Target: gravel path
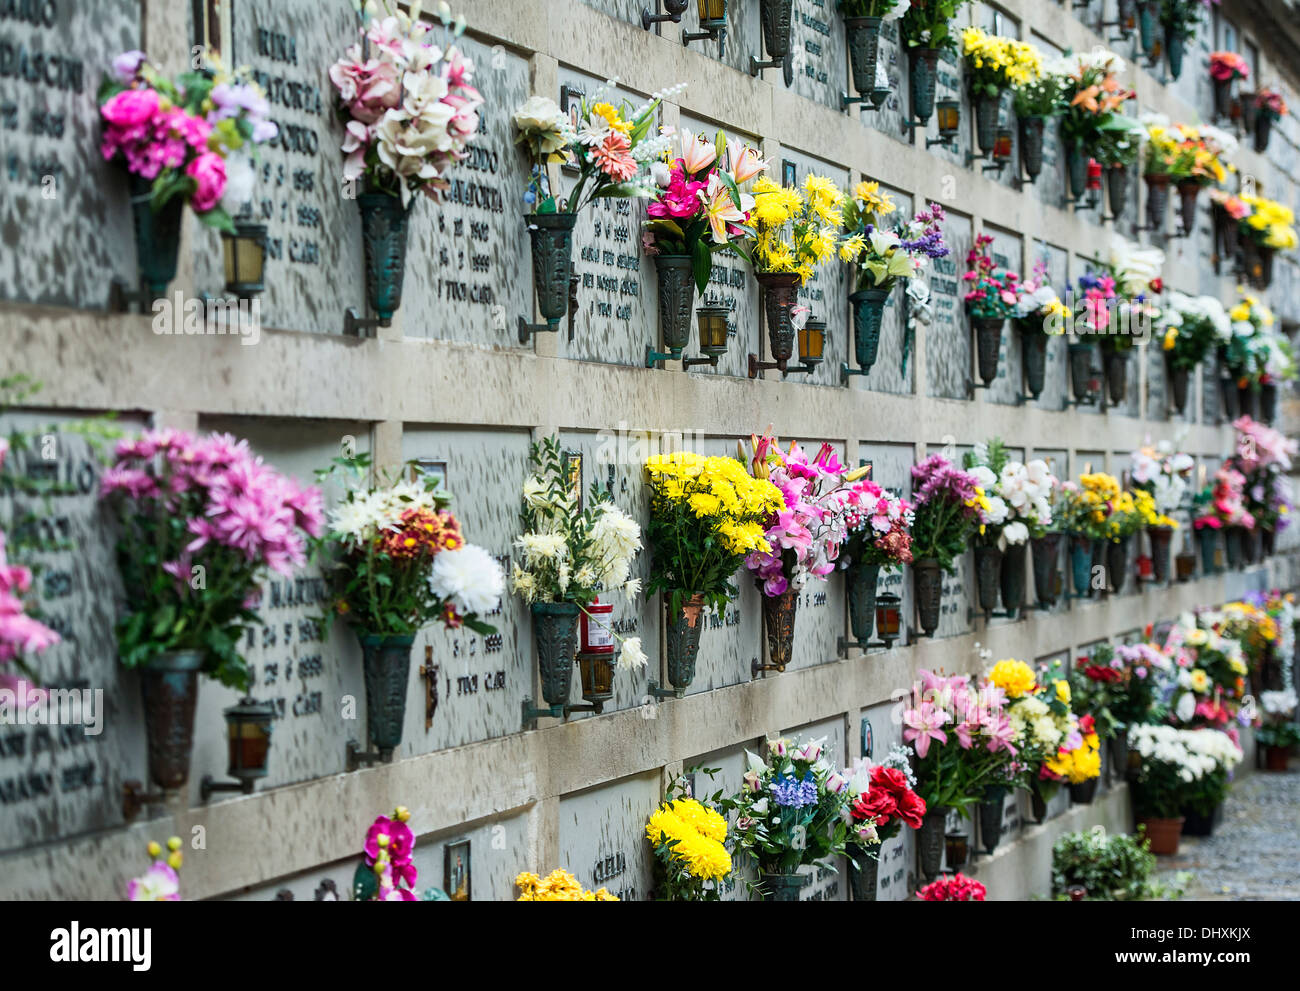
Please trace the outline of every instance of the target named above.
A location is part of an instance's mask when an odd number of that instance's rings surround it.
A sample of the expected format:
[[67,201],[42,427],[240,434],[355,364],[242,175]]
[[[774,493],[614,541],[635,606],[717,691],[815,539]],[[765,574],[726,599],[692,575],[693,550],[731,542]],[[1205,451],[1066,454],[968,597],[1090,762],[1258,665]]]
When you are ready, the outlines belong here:
[[1223,820],[1211,837],[1182,837],[1178,856],[1158,858],[1157,873],[1161,882],[1172,885],[1179,871],[1191,872],[1193,876],[1186,884],[1183,900],[1300,900],[1300,760],[1292,759],[1287,773],[1257,771],[1233,785],[1225,802]]

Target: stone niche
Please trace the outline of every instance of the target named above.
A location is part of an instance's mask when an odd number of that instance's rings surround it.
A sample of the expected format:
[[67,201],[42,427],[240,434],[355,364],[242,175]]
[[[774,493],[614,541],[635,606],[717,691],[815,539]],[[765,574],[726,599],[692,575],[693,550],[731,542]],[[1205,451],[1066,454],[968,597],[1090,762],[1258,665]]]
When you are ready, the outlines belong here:
[[[840,716],[813,724],[783,730],[780,735],[801,744],[817,740],[821,740],[825,759],[836,769],[842,769],[846,763],[845,720]],[[800,893],[800,901],[845,901],[848,897],[848,885],[846,871],[852,869],[845,857],[835,858],[835,870],[823,867],[803,866],[797,872],[809,877]]]
[[[850,388],[859,388],[899,395],[911,395],[915,386],[915,341],[907,339],[906,325],[909,305],[905,293],[906,281],[900,281],[886,301],[882,322],[876,362],[866,376],[854,375],[848,380]],[[881,184],[880,192],[891,197],[897,208],[887,219],[888,223],[905,221],[913,217],[916,207],[911,194]],[[857,365],[853,333],[851,304],[847,304],[848,324],[844,341],[848,364],[856,370]],[[850,294],[857,288],[856,272],[849,271],[844,290]],[[850,187],[846,192],[850,197],[853,191]],[[931,278],[928,272],[922,279]],[[838,365],[833,371],[839,375]],[[874,181],[864,176],[864,181]]]
[[[1068,336],[1060,335],[1051,338],[1048,342],[1044,389],[1036,404],[1029,404],[1045,410],[1060,410],[1071,396],[1069,382],[1068,359]],[[1069,253],[1064,249],[1035,238],[1030,244],[1026,264],[1026,277],[1031,277],[1035,266],[1041,261],[1052,286],[1063,300],[1069,278]]]
[[967,255],[973,244],[970,216],[949,210],[941,228],[950,253],[945,257],[933,260],[930,282],[933,317],[931,324],[925,328],[925,343],[927,376],[926,391],[928,396],[951,399],[966,399],[968,383],[974,374],[972,334],[964,307],[965,284],[961,279]]
[[[1004,326],[999,351],[999,374],[987,392],[989,400],[997,403],[1015,405],[1025,390],[1023,357],[1018,333],[1012,320],[1007,320]],[[1022,267],[1023,243],[1019,235],[986,223],[983,228],[983,233],[994,238],[987,250],[998,268],[1012,272],[1022,279],[1026,277]]]
[[[509,594],[508,587],[498,611],[482,618],[498,631],[484,637],[465,627],[453,631],[438,623],[430,624],[417,638],[408,694],[406,735],[420,753],[510,734],[520,729],[520,706],[525,696],[534,696],[532,673],[536,666],[528,607],[519,596]],[[442,474],[465,541],[482,547],[499,560],[508,575],[519,528],[520,488],[528,473],[529,435],[523,431],[489,430],[455,430],[408,425],[403,434],[403,459],[420,462],[415,470]],[[432,694],[418,667],[435,666]]]
[[[595,788],[561,797],[558,804],[560,866],[570,871],[584,887],[593,890],[603,888],[625,901],[650,900],[653,888],[653,852],[645,836],[645,823],[661,802],[661,776],[657,769]],[[544,876],[552,869],[549,865],[536,871]]]
[[[894,495],[910,500],[911,488],[910,469],[914,462],[914,450],[910,445],[896,444],[860,444],[858,448],[858,461],[870,461],[872,466],[871,479]],[[907,569],[880,569],[876,594],[892,593],[901,596],[900,617],[904,625],[913,614],[913,582],[904,579]],[[873,623],[873,639],[879,639],[880,631]],[[837,575],[830,581],[842,583],[846,580]],[[845,637],[852,635],[846,619]],[[906,635],[900,627],[900,635]]]
[[[258,787],[260,791],[344,771],[348,740],[367,745],[366,704],[360,649],[354,632],[341,620],[332,621],[322,639],[313,620],[330,612],[330,590],[321,568],[311,561],[287,578],[272,574],[264,581],[259,612],[264,624],[247,632],[242,653],[255,674],[250,694],[260,701],[272,701],[276,712],[267,777]],[[331,458],[369,450],[369,428],[366,424],[324,421],[282,421],[243,417],[203,417],[201,431],[228,432],[247,440],[252,450],[269,464],[303,484],[314,483],[316,470],[327,467]],[[206,772],[224,781],[227,763],[226,728],[221,711],[237,702],[241,694],[210,679],[201,679],[188,797],[192,806],[200,805],[199,782]],[[395,759],[425,751],[415,747],[412,727],[419,689],[408,691],[406,734]],[[326,509],[335,505],[343,492],[340,484],[325,486]]]
[[100,152],[101,126],[96,91],[118,53],[141,48],[140,0],[63,0],[59,3],[7,4],[0,13],[0,130],[6,141],[0,156],[5,182],[0,194],[0,220],[6,245],[22,248],[7,251],[0,267],[0,299],[101,310],[115,276],[135,286],[132,215],[125,169],[105,162]]
[[[916,889],[916,848],[915,831],[904,826],[894,838],[883,842],[879,851],[877,899],[884,901],[905,901]],[[903,746],[901,716],[907,700],[883,702],[860,710],[858,725],[850,725],[850,731],[858,735],[858,755],[878,764],[888,756],[892,748]],[[865,749],[864,744],[870,744],[870,753]],[[853,871],[851,863],[846,869]]]
[[[365,316],[365,292],[360,217],[354,198],[358,190],[342,180],[344,130],[335,112],[336,92],[328,77],[328,70],[359,37],[356,14],[348,0],[232,0],[232,43],[223,55],[227,65],[248,65],[267,95],[280,134],[256,152],[257,179],[252,208],[253,221],[268,225],[265,290],[261,298],[262,321],[265,326],[329,333],[341,333],[345,309],[353,305]],[[220,236],[191,217],[195,262],[195,291],[220,292],[224,281]],[[407,275],[408,285],[418,280],[418,243],[413,238]],[[429,206],[417,204],[415,217]]]
[[[145,777],[145,746],[137,675],[118,666],[113,630],[122,594],[117,571],[113,515],[98,497],[102,460],[84,435],[58,430],[68,416],[17,411],[0,418],[0,434],[7,437],[11,428],[31,434],[32,450],[9,452],[5,473],[65,490],[48,498],[0,489],[0,529],[6,534],[8,563],[25,565],[33,571],[32,612],[60,635],[62,641],[28,662],[39,686],[52,690],[78,690],[91,705],[76,725],[21,725],[9,720],[0,729],[0,852],[122,825],[122,782]],[[116,425],[130,431],[140,424],[126,416]],[[4,673],[23,674],[6,665]]]

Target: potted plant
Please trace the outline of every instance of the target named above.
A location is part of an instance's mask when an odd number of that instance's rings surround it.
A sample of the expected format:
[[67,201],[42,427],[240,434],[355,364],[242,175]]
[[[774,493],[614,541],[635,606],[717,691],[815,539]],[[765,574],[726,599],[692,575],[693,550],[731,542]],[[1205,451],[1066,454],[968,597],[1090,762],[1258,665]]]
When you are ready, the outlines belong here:
[[1042,668],[1041,674],[1023,662],[1009,657],[998,662],[986,674],[987,681],[1005,697],[1011,744],[1015,749],[1015,764],[1012,779],[1017,787],[1029,792],[1034,816],[1039,823],[1045,818],[1047,804],[1057,792],[1064,775],[1053,770],[1062,746],[1081,742],[1077,719],[1070,710],[1071,699],[1068,683],[1053,669]]
[[850,622],[853,639],[861,650],[865,650],[871,641],[876,608],[877,583],[881,569],[898,569],[912,562],[911,544],[912,508],[908,502],[885,491],[868,478],[863,478],[853,485],[846,497],[848,503],[845,521],[847,534],[839,554],[839,567],[845,571]]
[[1175,408],[1179,414],[1185,413],[1191,372],[1215,349],[1226,344],[1232,337],[1232,327],[1226,311],[1216,297],[1206,295],[1191,297],[1176,291],[1170,291],[1159,322],[1164,326],[1162,342],[1166,374]]
[[1300,743],[1300,726],[1294,721],[1297,707],[1297,697],[1294,689],[1289,688],[1281,691],[1265,691],[1260,694],[1263,723],[1255,732],[1256,746],[1264,748],[1266,769],[1270,771],[1287,771],[1290,752]]
[[[555,331],[568,308],[572,262],[572,234],[580,210],[597,198],[647,198],[653,196],[657,187],[641,165],[659,159],[670,148],[671,138],[656,131],[660,103],[685,87],[679,85],[659,93],[638,108],[623,100],[616,105],[608,95],[609,83],[589,97],[583,97],[576,109],[577,130],[559,106],[548,97],[532,96],[514,112],[512,119],[519,142],[525,144],[533,167],[524,200],[533,210],[525,217],[531,242],[534,284],[539,311],[546,323],[534,325],[519,317],[519,343],[526,343],[533,332]],[[551,185],[547,166],[570,160],[576,165],[577,178],[567,197],[561,197]]]
[[994,240],[990,235],[980,234],[966,258],[968,270],[962,277],[970,286],[964,295],[965,306],[976,335],[976,351],[978,372],[983,383],[987,386],[997,378],[1003,332],[1007,319],[1015,315],[1020,296],[1018,274],[996,266],[987,250]]
[[907,750],[896,746],[883,762],[874,765],[865,757],[843,773],[848,780],[849,799],[846,809],[848,820],[847,852],[851,862],[850,891],[853,901],[877,901],[879,857],[883,844],[897,836],[904,825],[914,830],[921,828],[926,812],[926,803],[915,791],[917,784]]
[[203,224],[231,235],[237,232],[229,210],[243,206],[255,177],[250,159],[257,145],[276,138],[277,126],[271,121],[269,104],[247,70],[231,73],[213,59],[211,70],[182,73],[174,82],[163,77],[141,51],[130,51],[114,59],[112,73],[104,76],[97,95],[103,127],[101,151],[105,159],[122,164],[128,175],[143,310],[163,295],[176,274],[183,210],[187,204]]
[[1130,901],[1143,900],[1152,896],[1151,876],[1157,862],[1142,838],[1119,833],[1109,834],[1102,829],[1068,833],[1060,837],[1053,846],[1052,871],[1052,896],[1058,900],[1066,898],[1071,887],[1083,887],[1086,891],[1086,901]]
[[956,559],[965,553],[970,537],[986,526],[988,501],[973,475],[958,468],[941,455],[935,454],[911,469],[913,488],[912,556],[918,619],[926,636],[932,635],[938,627],[942,597],[942,573],[954,573]]
[[1215,114],[1221,118],[1229,118],[1231,114],[1233,84],[1237,79],[1244,80],[1250,78],[1250,69],[1245,59],[1238,52],[1221,50],[1210,53],[1210,76],[1213,82]]
[[847,827],[843,815],[849,796],[847,780],[830,765],[820,740],[804,742],[781,738],[767,740],[762,756],[746,751],[748,764],[742,787],[730,805],[737,813],[733,830],[736,851],[755,862],[761,879],[757,890],[764,900],[796,901],[809,875],[799,871],[804,865],[835,872],[837,858],[846,854]]
[[905,0],[838,0],[838,10],[844,20],[854,89],[862,97],[870,97],[876,88],[879,40],[882,23],[899,19],[911,4]]
[[337,477],[345,488],[341,500],[330,515],[329,526],[318,547],[334,591],[333,612],[350,626],[362,647],[369,737],[386,761],[401,742],[414,639],[421,629],[435,620],[454,630],[462,625],[484,636],[496,630],[481,619],[498,608],[505,583],[501,567],[483,548],[465,542],[459,523],[450,510],[451,496],[439,488],[437,477],[422,473],[416,482],[408,478],[418,466],[413,461],[401,466],[395,476],[374,470],[368,454],[350,458],[339,458],[317,476],[322,483]]
[[1076,712],[1092,713],[1100,738],[1107,746],[1111,772],[1117,778],[1127,776],[1129,768],[1129,751],[1128,736],[1130,727],[1149,720],[1156,706],[1158,682],[1171,670],[1172,662],[1154,646],[1148,643],[1114,646],[1104,643],[1094,649],[1090,655],[1078,658],[1072,674],[1072,698]]
[[1232,771],[1242,760],[1243,752],[1227,733],[1212,729],[1199,729],[1184,739],[1190,753],[1205,769],[1189,788],[1184,800],[1182,811],[1184,819],[1183,836],[1212,836],[1217,819],[1222,815],[1222,804],[1228,793]]
[[1013,325],[1019,332],[1026,387],[1029,395],[1035,400],[1039,398],[1045,386],[1048,339],[1065,333],[1065,323],[1073,314],[1062,302],[1051,285],[1045,261],[1040,259],[1035,265],[1030,278],[1019,282],[1015,289],[1017,300],[1012,317]]
[[112,499],[122,525],[116,551],[127,604],[115,627],[119,657],[124,667],[140,670],[152,781],[170,793],[187,782],[200,672],[243,693],[252,686],[252,673],[239,650],[248,630],[263,623],[257,609],[260,585],[269,570],[285,577],[305,561],[306,540],[322,534],[323,516],[320,493],[278,473],[253,455],[246,442],[221,434],[199,437],[171,429],[151,431],[116,444],[116,461],[100,478],[101,495]]
[[1002,95],[1009,87],[1030,85],[1041,77],[1043,68],[1041,55],[1035,46],[1012,38],[988,34],[979,27],[972,26],[961,30],[960,48],[966,75],[975,105],[977,143],[986,157],[993,153],[999,119]]
[[[839,461],[830,444],[823,444],[811,459],[795,441],[787,451],[782,452],[770,430],[761,437],[751,435],[750,470],[756,480],[767,480],[779,490],[784,506],[768,516],[765,535],[768,550],[755,548],[744,561],[762,592],[767,658],[765,669],[783,671],[792,659],[795,618],[800,594],[810,580],[824,581],[835,569],[835,563],[847,532],[850,494],[869,469],[865,467],[848,471]],[[746,456],[742,442],[739,454]]]
[[[755,207],[750,216],[755,222],[755,238],[752,248],[756,277],[762,289],[771,363],[762,365],[785,371],[786,363],[794,354],[795,330],[792,314],[799,288],[812,278],[815,268],[833,256],[838,240],[838,230],[843,219],[844,196],[831,179],[809,173],[802,188],[783,187],[764,174],[754,184]],[[759,370],[758,355],[750,355],[750,378],[756,377]]]
[[582,617],[598,626],[621,645],[618,664],[621,670],[637,670],[647,663],[639,637],[622,637],[588,609],[602,593],[624,592],[632,600],[640,591],[640,580],[630,578],[631,563],[642,547],[640,525],[615,505],[609,490],[594,482],[585,501],[581,498],[580,481],[554,434],[530,445],[530,474],[523,484],[520,518],[522,533],[514,542],[518,555],[510,575],[510,587],[529,605],[533,617],[543,700],[556,712],[568,703]]
[[958,872],[951,876],[945,875],[929,883],[917,891],[917,898],[926,901],[986,901],[987,889],[985,885]]
[[[727,147],[725,134],[719,131],[713,143],[684,129],[681,134],[681,156],[669,162],[655,161],[650,168],[655,187],[647,207],[648,218],[644,226],[643,250],[652,257],[658,277],[660,326],[665,346],[673,357],[679,357],[689,340],[694,293],[706,293],[715,254],[730,251],[749,261],[744,239],[755,233],[748,225],[755,198],[741,191],[741,186],[763,173],[768,165],[751,146],[736,152]],[[654,348],[647,346],[647,360],[650,364]]]
[[1279,92],[1269,87],[1261,87],[1251,100],[1254,111],[1254,142],[1257,153],[1264,154],[1267,150],[1271,135],[1272,125],[1278,121],[1289,112],[1286,102]]
[[945,218],[942,207],[934,203],[917,213],[911,221],[888,227],[884,219],[897,208],[889,194],[880,192],[878,182],[858,183],[844,208],[844,236],[839,248],[841,260],[853,262],[855,270],[854,292],[849,297],[852,309],[854,353],[859,367],[855,371],[847,363],[841,367],[844,375],[867,374],[876,361],[885,305],[898,281],[918,276],[932,259],[944,257],[948,254],[940,224]]
[[944,826],[948,812],[955,809],[965,818],[971,818],[970,807],[985,800],[989,787],[1003,783],[1018,749],[1012,744],[1013,730],[1001,697],[967,675],[945,677],[923,669],[919,672],[920,682],[902,715],[903,739],[915,748],[916,793],[925,803],[926,810],[918,836],[919,873],[930,883],[940,874],[944,850]]
[[473,66],[456,43],[465,30],[464,19],[453,22],[444,4],[441,36],[417,15],[412,17],[391,0],[365,5],[360,13],[359,38],[328,71],[337,95],[337,113],[345,128],[343,177],[353,187],[361,215],[368,305],[382,326],[388,326],[401,301],[411,210],[420,192],[436,202],[450,186],[448,173],[468,156],[469,145],[478,135],[483,98],[473,86]]
[[[725,812],[729,803],[718,791],[710,800],[702,801],[692,796],[689,785],[684,777],[674,777],[669,785],[665,799],[647,821],[646,837],[654,852],[655,899],[659,901],[719,901],[724,884],[732,874],[732,860],[726,846],[728,830],[727,820],[719,810]],[[718,769],[694,768],[688,773],[714,776]]]
[[647,536],[652,556],[647,595],[664,594],[669,683],[683,693],[694,677],[706,607],[721,615],[737,593],[731,579],[750,553],[771,551],[765,532],[768,519],[786,507],[781,491],[767,479],[754,479],[736,459],[681,452],[650,457],[644,467],[652,498]]
[[1013,107],[1018,123],[1021,162],[1030,183],[1034,183],[1042,170],[1045,128],[1047,121],[1061,114],[1061,78],[1050,72],[1045,72],[1037,78],[1013,84]]
[[911,95],[911,110],[913,119],[923,125],[927,124],[934,110],[939,58],[942,52],[956,50],[956,40],[952,34],[953,20],[958,10],[966,4],[968,0],[912,0],[900,21],[900,41],[910,57]]
[[1138,753],[1139,763],[1133,789],[1134,808],[1139,826],[1145,830],[1151,853],[1169,856],[1176,854],[1184,821],[1182,811],[1188,798],[1195,794],[1200,778],[1217,770],[1215,762],[1202,760],[1195,749],[1195,734],[1218,732],[1213,730],[1188,730],[1166,725],[1143,724],[1133,728],[1130,734],[1130,746]]

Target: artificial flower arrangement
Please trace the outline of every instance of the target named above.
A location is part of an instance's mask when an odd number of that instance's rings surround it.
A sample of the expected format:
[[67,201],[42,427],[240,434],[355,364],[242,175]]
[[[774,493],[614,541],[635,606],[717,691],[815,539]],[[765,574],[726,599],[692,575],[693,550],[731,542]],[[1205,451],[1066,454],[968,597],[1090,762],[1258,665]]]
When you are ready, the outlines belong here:
[[1185,614],[1166,631],[1162,650],[1173,662],[1162,678],[1164,699],[1169,721],[1176,725],[1225,729],[1235,736],[1237,731],[1233,724],[1241,716],[1240,701],[1247,692],[1246,677],[1249,671],[1240,642],[1223,635],[1226,620],[1220,613],[1197,616]]
[[473,87],[474,66],[457,44],[466,27],[463,17],[453,21],[447,3],[439,3],[440,37],[432,25],[421,20],[419,3],[407,14],[392,0],[365,4],[360,13],[359,37],[331,67],[328,74],[337,94],[337,112],[345,128],[343,178],[355,183],[360,196],[379,195],[398,201],[405,211],[418,193],[437,201],[450,186],[449,173],[468,156],[469,144],[478,137],[483,96]]
[[1121,133],[1131,133],[1140,125],[1123,113],[1124,104],[1136,94],[1119,81],[1128,69],[1124,60],[1113,52],[1099,47],[1090,51],[1063,55],[1044,66],[1044,73],[1060,80],[1061,133],[1067,154],[1067,168],[1071,195],[1077,200],[1083,196],[1088,186],[1087,160],[1100,154],[1104,143]]
[[1153,644],[1140,642],[1116,646],[1104,643],[1094,648],[1091,654],[1078,658],[1071,676],[1072,697],[1079,711],[1093,714],[1101,740],[1110,740],[1120,736],[1137,724],[1157,720],[1161,714],[1160,681],[1171,669],[1172,661]]
[[1001,321],[1015,315],[1020,297],[1019,276],[1015,272],[998,267],[987,250],[994,240],[991,235],[980,234],[966,257],[967,270],[961,278],[970,285],[964,296],[967,310],[974,319]]
[[1233,468],[1225,465],[1216,471],[1211,484],[1195,496],[1196,507],[1193,525],[1196,530],[1218,530],[1228,527],[1241,527],[1252,529],[1255,524],[1254,518],[1247,509],[1245,503],[1246,477]]
[[944,875],[919,889],[916,895],[921,901],[986,901],[987,886],[958,872],[952,875]]
[[1187,730],[1164,725],[1143,724],[1134,728],[1129,740],[1130,747],[1138,753],[1138,768],[1133,787],[1133,801],[1139,825],[1145,824],[1152,853],[1176,854],[1185,814],[1190,811],[1206,816],[1223,800],[1230,772],[1242,760],[1242,750],[1225,734],[1213,729]]
[[780,738],[767,740],[762,756],[745,751],[748,763],[741,789],[732,802],[737,815],[733,829],[736,851],[755,861],[761,876],[762,894],[778,900],[796,900],[807,875],[797,873],[803,865],[836,871],[836,858],[846,854],[847,825],[842,816],[849,798],[848,782],[829,762],[821,740],[803,741]]
[[1289,113],[1287,104],[1281,93],[1271,87],[1263,86],[1250,99],[1246,111],[1247,129],[1254,128],[1254,144],[1256,152],[1262,155],[1267,151],[1273,124]]
[[1026,86],[1041,78],[1043,65],[1040,51],[1033,45],[1014,38],[992,35],[975,25],[962,29],[960,37],[960,53],[975,104],[977,142],[986,156],[994,152],[1002,93],[1011,86]]
[[[856,487],[869,473],[866,467],[850,470],[840,463],[831,445],[823,444],[811,459],[796,441],[783,452],[769,429],[762,437],[750,435],[749,468],[755,479],[770,481],[780,492],[784,505],[769,516],[764,537],[769,548],[752,550],[744,563],[761,588],[770,664],[783,671],[790,659],[798,594],[812,578],[823,582],[835,569],[835,563],[848,531],[850,513]],[[737,445],[740,458],[747,457],[742,441]]]
[[1294,500],[1289,474],[1293,461],[1300,452],[1300,442],[1244,415],[1233,423],[1237,436],[1232,463],[1246,478],[1244,493],[1248,510],[1264,533],[1273,535],[1287,527]]
[[[1250,691],[1257,694],[1262,690],[1266,672],[1279,641],[1278,626],[1272,616],[1260,605],[1248,600],[1240,600],[1224,604],[1220,609],[1198,614],[1198,624],[1229,641],[1234,641],[1240,646],[1240,657],[1245,663]],[[1231,662],[1226,676],[1233,680],[1228,687],[1235,687],[1235,678],[1244,674]]]
[[155,841],[149,841],[146,849],[152,863],[142,876],[132,879],[127,883],[126,896],[128,901],[181,901],[179,873],[183,863],[182,842],[180,837],[174,836],[169,838],[165,847]]
[[1142,246],[1115,234],[1111,239],[1109,263],[1104,277],[1098,277],[1093,287],[1085,290],[1085,308],[1090,308],[1090,324],[1095,327],[1095,336],[1102,352],[1106,382],[1111,403],[1123,402],[1127,387],[1128,356],[1137,343],[1147,341],[1162,311],[1153,300],[1164,289],[1160,273],[1165,261],[1165,252],[1157,248]]
[[1255,96],[1255,104],[1258,110],[1268,113],[1276,120],[1286,115],[1289,111],[1286,103],[1281,93],[1268,87],[1260,87]]
[[852,486],[846,496],[845,522],[847,533],[839,552],[840,565],[844,568],[866,565],[879,568],[896,569],[912,562],[911,543],[912,507],[909,502],[884,490],[867,477]]
[[767,522],[787,507],[782,493],[770,480],[751,476],[737,459],[722,457],[707,457],[689,451],[651,456],[644,467],[651,497],[647,539],[652,555],[647,595],[663,593],[668,619],[669,655],[669,682],[684,689],[694,676],[694,662],[703,628],[701,616],[705,607],[720,614],[738,593],[732,579],[751,553],[767,553],[772,549],[766,535]]
[[557,436],[549,436],[530,447],[530,474],[523,484],[520,519],[523,533],[514,541],[519,557],[510,576],[510,588],[530,606],[535,623],[544,699],[552,706],[567,704],[581,616],[601,628],[622,646],[617,665],[624,670],[637,670],[647,663],[639,637],[623,637],[587,608],[603,593],[624,592],[630,602],[640,593],[640,579],[630,578],[631,563],[642,547],[640,525],[615,505],[609,491],[594,481],[584,505],[581,501],[580,479],[575,478]]
[[904,826],[916,830],[922,826],[927,807],[925,801],[916,792],[917,780],[911,765],[911,751],[895,746],[880,764],[872,764],[868,758],[861,758],[842,773],[848,781],[849,798],[844,814],[848,825],[847,850],[853,869],[850,884],[854,901],[875,901],[878,883],[879,855],[884,843],[896,837]]
[[409,826],[410,812],[405,806],[398,806],[390,816],[378,816],[367,831],[363,849],[363,857],[354,874],[352,892],[353,901],[420,901],[413,887],[418,879],[418,871],[413,862],[413,851],[416,840]]
[[1169,370],[1182,375],[1185,404],[1187,374],[1203,362],[1213,350],[1228,343],[1232,336],[1232,326],[1226,310],[1217,297],[1206,295],[1192,297],[1171,289],[1167,293],[1160,320],[1164,328],[1162,347]]
[[656,186],[648,204],[642,241],[645,252],[657,260],[678,257],[690,258],[696,290],[703,295],[707,287],[714,253],[731,252],[750,260],[745,240],[754,238],[753,228],[747,225],[756,200],[740,187],[763,174],[769,165],[754,148],[746,146],[736,152],[727,145],[725,134],[719,131],[713,143],[688,131],[681,131],[681,155],[675,159],[655,161],[649,167]]
[[557,868],[544,879],[531,872],[524,872],[515,877],[515,884],[520,892],[519,901],[589,901],[608,902],[621,900],[616,896],[611,894],[603,887],[595,891],[590,891],[584,888],[571,873],[561,868]]
[[805,179],[802,191],[792,186],[781,186],[765,174],[753,186],[755,206],[752,216],[755,221],[754,264],[759,274],[795,274],[799,285],[805,284],[811,278],[814,268],[834,255],[838,242],[838,230],[844,219],[845,196],[830,179],[810,173]]
[[1298,246],[1294,212],[1283,204],[1265,197],[1247,194],[1242,194],[1241,199],[1251,211],[1240,220],[1240,229],[1244,236],[1260,248],[1292,250]]
[[[727,807],[720,792],[707,802],[692,797],[684,779],[674,779],[662,804],[649,818],[646,827],[646,836],[655,853],[655,890],[657,901],[716,901],[720,899],[723,884],[732,874],[732,861],[726,846],[728,827],[726,818],[717,809]],[[695,770],[712,778],[718,769],[701,768]]]
[[1229,171],[1236,171],[1227,158],[1237,150],[1237,141],[1231,134],[1209,125],[1192,125],[1181,123],[1171,123],[1161,115],[1150,115],[1145,118],[1147,145],[1144,173],[1149,176],[1166,176],[1174,183],[1192,182],[1199,186],[1205,186],[1224,183]]
[[1004,550],[1009,546],[1023,546],[1031,537],[1044,535],[1053,524],[1050,502],[1055,480],[1046,462],[1034,458],[1028,464],[1012,459],[999,437],[988,442],[976,444],[964,458],[964,466],[989,498],[988,525],[980,539],[983,544],[994,544]]
[[972,536],[982,534],[990,519],[991,503],[974,476],[958,468],[941,455],[935,454],[911,469],[913,488],[913,517],[912,540],[913,569],[916,582],[918,614],[923,629],[927,635],[937,629],[942,591],[941,572],[954,573],[956,560],[964,553]]
[[[1139,490],[1147,492],[1152,500],[1152,507],[1158,514],[1167,515],[1180,508],[1189,490],[1188,480],[1195,465],[1194,459],[1188,454],[1179,450],[1174,442],[1163,440],[1153,445],[1148,445],[1130,452],[1130,478],[1135,494]],[[1151,524],[1146,525],[1177,525],[1164,523]]]
[[1030,277],[1019,281],[1016,286],[1017,301],[1011,315],[1022,331],[1039,331],[1049,334],[1062,333],[1073,313],[1061,300],[1059,295],[1052,285],[1045,259],[1039,259],[1032,270]]
[[846,236],[839,243],[840,259],[856,266],[856,292],[878,290],[888,293],[902,279],[918,276],[932,259],[944,257],[948,254],[940,225],[946,217],[940,204],[932,203],[908,221],[886,226],[883,220],[897,209],[892,197],[879,191],[879,183],[865,181],[858,184],[843,210],[843,219]]
[[1225,369],[1238,390],[1260,391],[1264,369],[1270,355],[1269,332],[1277,320],[1270,308],[1258,297],[1239,286],[1237,290],[1242,299],[1228,311],[1232,326],[1232,335],[1226,344],[1220,347],[1218,355],[1220,367]]
[[912,0],[900,20],[900,38],[908,49],[918,48],[923,50],[956,51],[957,41],[952,32],[954,19],[957,13],[970,0]]
[[1087,541],[1096,541],[1108,539],[1110,534],[1107,522],[1113,502],[1121,495],[1118,480],[1113,476],[1103,472],[1084,473],[1077,482],[1071,481],[1062,483],[1056,507],[1056,513],[1062,531]]
[[1250,70],[1245,58],[1235,51],[1220,50],[1211,52],[1209,56],[1210,77],[1217,82],[1229,82],[1239,79],[1244,80],[1250,77]]
[[1055,795],[1062,781],[1074,782],[1071,776],[1078,777],[1080,784],[1088,780],[1091,761],[1086,752],[1086,743],[1077,718],[1071,709],[1071,695],[1068,682],[1054,669],[1041,677],[1027,663],[1009,658],[997,662],[986,674],[987,683],[1003,698],[1008,726],[1007,735],[1015,760],[1008,768],[1009,777],[1017,786],[1031,791],[1039,820],[1043,817],[1045,804]]
[[287,576],[306,561],[307,538],[321,536],[324,519],[320,492],[281,475],[253,454],[246,442],[224,433],[198,437],[179,430],[152,430],[116,444],[116,462],[101,475],[100,495],[113,501],[123,525],[116,549],[128,605],[115,627],[120,659],[127,668],[149,667],[162,658],[186,651],[202,654],[202,672],[241,692],[251,687],[251,674],[238,649],[248,628],[262,624],[255,607],[266,572]]

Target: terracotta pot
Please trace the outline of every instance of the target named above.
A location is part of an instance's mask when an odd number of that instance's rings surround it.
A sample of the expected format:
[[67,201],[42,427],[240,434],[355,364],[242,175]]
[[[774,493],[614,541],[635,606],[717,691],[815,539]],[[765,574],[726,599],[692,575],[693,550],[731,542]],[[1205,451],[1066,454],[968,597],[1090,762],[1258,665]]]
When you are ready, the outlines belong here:
[[1179,847],[1179,841],[1184,821],[1182,817],[1168,819],[1138,819],[1138,825],[1145,827],[1151,853],[1166,856],[1176,855]]
[[1278,746],[1268,746],[1264,748],[1265,754],[1265,766],[1268,771],[1275,772],[1284,772],[1288,770],[1289,752],[1291,748]]

